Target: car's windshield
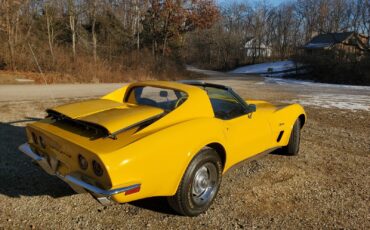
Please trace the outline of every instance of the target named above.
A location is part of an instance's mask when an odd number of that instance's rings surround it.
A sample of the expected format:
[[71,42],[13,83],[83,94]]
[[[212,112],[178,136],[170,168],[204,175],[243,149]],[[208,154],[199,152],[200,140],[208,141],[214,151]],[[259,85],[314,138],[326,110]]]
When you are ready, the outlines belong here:
[[126,98],[126,102],[141,105],[146,105],[155,107],[160,108],[168,112],[171,111],[181,105],[187,98],[187,94],[181,91],[173,89],[162,88],[149,86],[139,86],[131,89],[128,94]]

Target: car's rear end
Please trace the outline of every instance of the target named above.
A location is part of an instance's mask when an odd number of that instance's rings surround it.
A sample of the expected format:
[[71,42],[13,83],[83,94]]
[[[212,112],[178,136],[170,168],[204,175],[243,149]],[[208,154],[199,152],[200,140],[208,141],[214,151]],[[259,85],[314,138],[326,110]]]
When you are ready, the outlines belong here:
[[[136,183],[128,184],[124,186],[116,187],[110,177],[109,168],[105,167],[103,156],[105,154],[98,154],[102,149],[97,146],[102,145],[102,139],[92,140],[96,131],[90,130],[81,131],[81,127],[75,126],[68,124],[57,124],[51,125],[51,119],[47,119],[32,124],[26,127],[28,142],[20,146],[20,150],[34,160],[43,170],[52,175],[55,175],[67,182],[77,193],[90,192],[102,203],[107,203],[109,198],[113,195],[120,193],[130,193],[140,191],[140,184]],[[103,141],[105,146],[109,142],[118,143],[108,139]],[[119,148],[113,144],[109,148]]]
[[103,158],[106,157],[141,137],[136,131],[142,128],[157,119],[162,115],[163,110],[155,107],[131,105],[123,103],[118,103],[107,100],[98,99],[84,102],[61,106],[47,111],[48,117],[40,121],[28,125],[26,129],[27,133],[28,142],[20,146],[20,150],[30,157],[48,173],[59,177],[68,183],[75,191],[80,193],[87,191],[91,193],[101,201],[105,202],[107,198],[119,193],[122,194],[131,194],[140,191],[140,184],[129,180],[124,183],[121,181],[112,181],[110,172],[115,169],[116,165],[106,165]]

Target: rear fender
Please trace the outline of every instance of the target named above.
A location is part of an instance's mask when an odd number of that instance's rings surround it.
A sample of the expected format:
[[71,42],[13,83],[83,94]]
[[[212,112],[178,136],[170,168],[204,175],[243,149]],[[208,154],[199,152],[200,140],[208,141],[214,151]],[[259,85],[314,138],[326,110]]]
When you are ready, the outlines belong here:
[[139,140],[113,153],[102,156],[104,162],[108,169],[112,180],[113,188],[119,187],[123,184],[138,183],[142,184],[140,192],[129,196],[116,195],[112,198],[119,202],[126,202],[146,197],[159,196],[170,196],[175,194],[178,186],[186,169],[192,159],[202,148],[211,143],[219,143],[227,150],[221,121],[213,118],[199,118],[174,125],[154,133]]

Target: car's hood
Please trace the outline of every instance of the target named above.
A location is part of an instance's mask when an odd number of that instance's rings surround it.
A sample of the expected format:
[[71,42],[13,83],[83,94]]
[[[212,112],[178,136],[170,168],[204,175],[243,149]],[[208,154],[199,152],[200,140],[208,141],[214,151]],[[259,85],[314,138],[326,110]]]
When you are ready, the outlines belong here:
[[102,99],[98,99],[94,100],[91,100],[59,106],[46,111],[52,116],[59,116],[81,122],[84,122],[102,127],[107,130],[110,135],[114,134],[120,131],[140,124],[149,120],[154,119],[160,116],[165,112],[162,109],[149,106],[115,102],[110,100]]

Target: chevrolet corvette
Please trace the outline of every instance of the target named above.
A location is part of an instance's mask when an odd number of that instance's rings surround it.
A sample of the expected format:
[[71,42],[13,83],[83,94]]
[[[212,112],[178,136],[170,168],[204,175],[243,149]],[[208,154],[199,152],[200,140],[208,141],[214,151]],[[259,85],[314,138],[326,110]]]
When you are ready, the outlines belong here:
[[268,153],[278,149],[288,155],[295,155],[299,152],[300,131],[307,119],[303,107],[297,104],[275,106],[267,102],[258,100],[244,100],[228,86],[195,81],[174,82],[160,81],[144,81],[129,84],[100,98],[59,106],[46,110],[47,115],[44,119],[28,124],[26,128],[27,142],[19,147],[20,151],[33,159],[44,171],[61,179],[67,183],[78,193],[88,192],[100,202],[105,205],[115,202],[123,203],[150,197],[163,196],[167,198],[171,207],[180,214],[188,216],[195,216],[204,212],[210,207],[220,188],[222,175],[238,163],[260,154]]

